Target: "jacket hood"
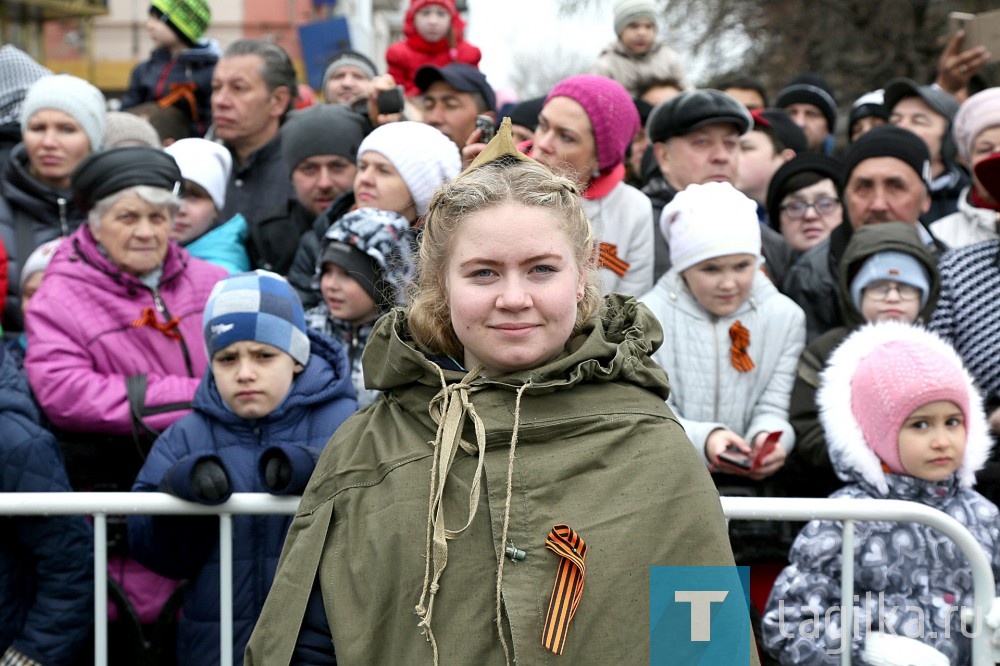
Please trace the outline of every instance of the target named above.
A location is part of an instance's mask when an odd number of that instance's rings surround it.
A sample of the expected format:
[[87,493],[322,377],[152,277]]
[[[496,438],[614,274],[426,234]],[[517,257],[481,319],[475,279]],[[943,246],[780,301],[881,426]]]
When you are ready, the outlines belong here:
[[[346,356],[341,345],[327,336],[308,329],[307,334],[311,344],[309,361],[302,372],[295,378],[285,399],[276,409],[258,421],[266,423],[287,419],[296,412],[320,404],[346,398],[354,400],[356,396]],[[254,422],[237,416],[223,401],[217,388],[209,358],[209,364],[205,374],[196,391],[193,403],[194,408],[207,414],[230,427],[252,427]]]
[[664,46],[664,42],[656,40],[645,53],[638,54],[634,53],[626,48],[622,42],[617,39],[610,43],[601,51],[600,55],[614,54],[626,60],[637,62],[644,62],[652,59],[659,50]]
[[[218,41],[214,39],[209,39],[201,41],[194,46],[180,52],[177,59],[179,63],[192,64],[214,64],[221,56],[223,51]],[[151,53],[150,60],[157,62],[168,62],[173,58],[168,48],[156,48]]]
[[913,257],[925,267],[930,278],[930,291],[927,302],[918,312],[918,321],[929,322],[939,297],[941,281],[935,258],[922,242],[914,225],[903,222],[888,222],[877,224],[865,225],[854,231],[841,259],[837,276],[839,289],[840,306],[847,327],[853,329],[866,323],[864,317],[851,298],[851,283],[866,259],[879,252],[892,251],[904,253]]
[[890,482],[895,475],[884,472],[880,459],[867,444],[860,425],[852,409],[851,381],[862,360],[878,347],[895,340],[906,340],[934,349],[936,353],[949,359],[961,369],[969,396],[970,412],[966,420],[967,442],[963,461],[954,476],[960,487],[971,488],[975,483],[975,473],[984,466],[992,447],[992,440],[979,392],[957,353],[950,345],[935,335],[917,326],[894,322],[867,324],[849,336],[834,352],[821,376],[821,385],[817,395],[817,403],[828,446],[831,463],[840,478],[845,481],[861,483],[876,490],[882,497],[889,493]]
[[[625,381],[652,391],[665,400],[670,392],[666,374],[652,359],[652,354],[662,344],[663,334],[658,321],[648,308],[631,297],[612,294],[606,296],[597,313],[584,325],[583,330],[568,341],[562,353],[539,368],[481,380],[496,386],[517,390],[528,384],[527,393],[561,390],[581,383],[592,382]],[[460,381],[467,372],[442,370],[423,353],[418,350],[408,331],[404,308],[394,308],[377,322],[363,354],[366,385],[384,392],[415,383],[440,388],[443,378],[449,382]]]
[[[403,30],[404,37],[416,50],[428,53],[438,53],[455,47],[464,40],[464,31],[465,23],[455,7],[453,0],[438,0],[434,1],[420,0],[414,0],[410,4],[405,16]],[[445,38],[433,43],[427,42],[417,31],[414,24],[414,16],[420,9],[431,4],[439,5],[445,8],[451,16],[451,31]]]
[[3,176],[0,180],[0,193],[13,208],[22,210],[35,219],[56,226],[60,221],[64,216],[71,229],[84,217],[73,204],[72,191],[55,189],[46,185],[33,176],[28,170],[28,157],[24,144],[20,143],[13,148],[3,170]]

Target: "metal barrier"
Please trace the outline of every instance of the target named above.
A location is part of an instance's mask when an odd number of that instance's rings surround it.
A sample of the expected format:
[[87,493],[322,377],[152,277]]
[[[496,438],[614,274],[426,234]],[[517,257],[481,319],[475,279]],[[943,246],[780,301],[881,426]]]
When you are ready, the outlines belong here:
[[[233,657],[232,634],[232,515],[294,515],[299,497],[277,497],[263,494],[235,493],[224,505],[208,506],[191,503],[162,493],[0,493],[0,515],[90,515],[94,516],[95,632],[95,666],[105,666],[107,662],[107,616],[106,521],[108,515],[217,515],[220,519],[220,645],[222,666],[231,666]],[[989,558],[969,531],[957,521],[943,512],[918,503],[899,500],[862,500],[850,499],[721,497],[723,510],[730,520],[784,520],[807,521],[815,518],[844,521],[842,553],[854,553],[853,524],[858,521],[884,520],[921,523],[935,528],[953,540],[968,558],[972,569],[976,618],[983,618],[996,595],[995,582]],[[841,627],[852,627],[854,555],[843,557]],[[972,638],[973,666],[992,666],[988,631],[977,631]],[[841,664],[850,664],[850,650],[843,650]]]
[[[847,498],[767,498],[721,497],[723,509],[728,519],[806,521],[814,519],[838,520],[843,522],[841,600],[841,627],[853,627],[854,535],[854,523],[858,521],[888,520],[898,522],[916,522],[935,528],[953,540],[969,560],[973,577],[975,614],[980,623],[989,610],[996,593],[995,581],[990,560],[979,543],[963,525],[949,515],[920,503],[900,500],[862,500]],[[974,632],[972,639],[972,666],[993,666],[988,630]],[[851,664],[851,650],[845,649],[841,654],[841,665]]]

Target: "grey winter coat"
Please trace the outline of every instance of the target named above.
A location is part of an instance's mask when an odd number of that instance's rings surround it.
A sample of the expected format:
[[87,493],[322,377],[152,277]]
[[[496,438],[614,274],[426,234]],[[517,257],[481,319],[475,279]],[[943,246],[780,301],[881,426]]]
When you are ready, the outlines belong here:
[[[954,607],[973,607],[973,589],[968,560],[953,542],[934,529],[921,524],[884,521],[855,523],[854,576],[855,624],[859,629],[850,642],[854,663],[865,663],[860,656],[870,627],[912,638],[920,632],[922,642],[947,655],[952,665],[970,662],[970,641],[962,635],[960,615]],[[967,385],[974,402],[966,424],[968,436],[964,459],[958,471],[942,483],[884,472],[879,460],[865,442],[851,406],[850,382],[859,363],[873,346],[918,329],[904,325],[882,325],[861,330],[871,340],[864,345],[850,339],[834,354],[818,399],[836,473],[851,483],[831,496],[859,499],[899,499],[919,502],[943,511],[967,527],[991,559],[995,577],[1000,573],[1000,514],[995,506],[972,488],[975,471],[982,467],[992,446],[984,413],[975,401],[977,394],[970,378]],[[761,625],[766,650],[782,664],[839,664],[840,628],[842,522],[819,520],[810,522],[798,536],[789,555],[789,564],[775,581]]]
[[634,97],[638,97],[642,92],[639,87],[646,81],[670,79],[675,79],[682,90],[687,87],[683,69],[677,54],[662,41],[655,41],[648,52],[642,55],[636,55],[627,50],[620,40],[615,40],[601,52],[593,68],[593,73],[617,80]]

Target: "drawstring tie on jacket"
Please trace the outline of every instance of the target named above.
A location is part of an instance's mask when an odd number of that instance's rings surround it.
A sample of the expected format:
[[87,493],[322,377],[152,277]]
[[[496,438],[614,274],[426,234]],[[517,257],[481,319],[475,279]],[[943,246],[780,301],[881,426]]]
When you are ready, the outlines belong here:
[[[470,526],[477,512],[485,460],[486,440],[485,427],[470,399],[471,394],[484,387],[471,385],[483,368],[478,365],[456,384],[448,385],[442,370],[438,368],[442,387],[429,404],[429,414],[438,426],[433,446],[434,452],[432,465],[425,549],[425,574],[420,597],[414,612],[422,619],[418,624],[431,644],[435,666],[439,663],[439,651],[431,626],[434,601],[440,586],[440,579],[447,564],[448,554],[447,540],[456,538]],[[446,529],[443,502],[446,483],[459,448],[479,458],[470,487],[468,520],[459,530]],[[510,664],[510,656],[501,620],[501,598],[503,562],[503,545],[507,539],[512,492],[512,474],[519,424],[521,395],[530,384],[525,384],[517,392],[513,427],[508,462],[506,492],[496,580],[496,622],[506,662]],[[476,441],[474,445],[462,439],[462,430],[467,417],[473,423]]]

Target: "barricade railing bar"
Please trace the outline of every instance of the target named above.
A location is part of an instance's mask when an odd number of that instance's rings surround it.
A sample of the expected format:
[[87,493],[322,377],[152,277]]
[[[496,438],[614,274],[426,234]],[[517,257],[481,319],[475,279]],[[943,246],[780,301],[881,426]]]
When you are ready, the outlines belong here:
[[[94,644],[95,666],[107,666],[107,515],[217,515],[220,521],[220,634],[221,666],[230,666],[233,662],[232,637],[232,515],[290,515],[296,512],[300,498],[251,493],[235,493],[224,505],[208,506],[188,502],[164,493],[68,492],[64,493],[0,493],[0,515],[92,515],[94,523],[95,633]],[[846,498],[777,498],[721,497],[723,510],[729,520],[780,520],[803,521],[823,519],[844,521],[842,553],[853,555],[843,557],[841,627],[852,627],[854,550],[853,523],[860,521],[918,522],[935,528],[953,540],[969,560],[973,577],[975,609],[978,627],[996,595],[995,582],[989,558],[970,532],[955,519],[942,512],[922,504],[900,500],[861,500]],[[984,629],[972,635],[973,666],[992,665],[988,631]],[[850,649],[841,654],[841,664],[850,664]]]
[[[843,521],[841,601],[841,627],[848,631],[853,627],[854,535],[854,523],[864,521],[916,522],[935,528],[953,540],[970,562],[973,579],[976,624],[983,630],[972,633],[972,666],[992,666],[989,631],[982,622],[996,595],[995,581],[990,560],[980,544],[964,525],[943,512],[920,503],[901,500],[887,500],[840,498],[775,498],[721,497],[723,509],[728,519],[809,521],[814,519]],[[844,649],[841,655],[841,665],[851,664],[851,649]]]

